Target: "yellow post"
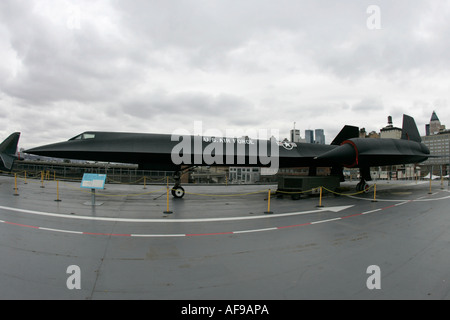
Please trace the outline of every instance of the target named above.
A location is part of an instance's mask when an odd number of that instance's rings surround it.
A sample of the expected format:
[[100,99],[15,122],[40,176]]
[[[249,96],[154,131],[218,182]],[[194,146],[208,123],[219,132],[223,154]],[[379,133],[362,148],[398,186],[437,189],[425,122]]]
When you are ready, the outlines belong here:
[[144,176],[144,185],[143,189],[146,189],[146,176]]
[[167,194],[166,199],[167,197],[166,204],[166,211],[164,211],[164,213],[169,214],[173,213],[173,212],[169,210],[169,177],[167,177]]
[[61,201],[59,198],[59,180],[56,180],[57,186],[57,199],[54,201],[59,202]]
[[373,202],[377,202],[376,197],[376,182],[374,185],[374,197],[372,201]]
[[27,174],[25,170],[24,173],[24,184],[27,184]]
[[44,188],[44,171],[41,171],[41,188]]
[[316,207],[323,207],[322,204],[322,186],[319,187],[320,196],[319,201],[319,205]]
[[17,179],[17,173],[14,174],[15,178],[15,185],[14,189],[15,191],[14,196],[18,196],[20,194],[18,194]]
[[429,190],[428,194],[432,194],[432,175],[430,172],[430,179],[429,186]]
[[267,214],[271,214],[273,213],[270,209],[270,205],[271,193],[271,189],[269,189],[268,192],[268,208],[266,212],[263,212]]

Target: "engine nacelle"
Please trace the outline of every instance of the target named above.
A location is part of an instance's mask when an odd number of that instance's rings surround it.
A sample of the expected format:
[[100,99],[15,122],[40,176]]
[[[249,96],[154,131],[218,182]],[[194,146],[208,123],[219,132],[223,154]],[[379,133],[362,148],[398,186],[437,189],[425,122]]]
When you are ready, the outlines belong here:
[[366,166],[364,167],[414,163],[418,163],[426,160],[429,155],[429,150],[424,144],[413,141],[398,139],[370,139],[356,138],[343,141],[341,145],[317,158],[319,160],[323,160],[328,161],[337,165],[352,168]]

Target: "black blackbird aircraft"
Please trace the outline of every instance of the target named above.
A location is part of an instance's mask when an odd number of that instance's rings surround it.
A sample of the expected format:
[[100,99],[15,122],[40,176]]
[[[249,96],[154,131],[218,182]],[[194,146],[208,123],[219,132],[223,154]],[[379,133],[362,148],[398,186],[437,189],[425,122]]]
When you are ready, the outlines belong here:
[[88,131],[66,141],[25,150],[26,153],[58,158],[138,164],[139,169],[175,171],[175,184],[171,193],[176,197],[183,197],[184,191],[180,184],[180,172],[196,166],[235,166],[284,168],[289,167],[310,167],[310,174],[314,174],[316,167],[332,167],[332,174],[342,175],[342,167],[354,167],[360,169],[361,182],[356,187],[361,190],[367,187],[366,181],[370,181],[370,167],[377,166],[418,163],[426,160],[429,156],[429,150],[422,142],[414,120],[411,116],[404,115],[401,139],[371,139],[359,138],[359,127],[345,126],[330,145],[324,145],[305,143],[278,142],[274,139],[264,140],[255,140],[248,138],[236,138],[181,135],[106,132]]

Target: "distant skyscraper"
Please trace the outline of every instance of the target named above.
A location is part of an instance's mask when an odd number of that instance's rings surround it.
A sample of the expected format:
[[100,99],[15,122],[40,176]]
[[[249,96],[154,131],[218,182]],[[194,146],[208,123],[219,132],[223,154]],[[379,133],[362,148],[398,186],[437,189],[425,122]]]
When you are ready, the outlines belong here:
[[428,134],[429,135],[433,135],[438,134],[441,130],[445,130],[445,126],[441,125],[441,123],[438,117],[437,116],[435,111],[433,111],[428,128],[426,126],[426,130]]
[[312,130],[305,130],[305,138],[307,143],[314,143],[314,131]]
[[324,130],[322,129],[315,129],[315,143],[318,144],[325,144],[325,139]]
[[292,129],[290,132],[290,141],[293,142],[297,143],[300,142],[300,130],[296,129]]

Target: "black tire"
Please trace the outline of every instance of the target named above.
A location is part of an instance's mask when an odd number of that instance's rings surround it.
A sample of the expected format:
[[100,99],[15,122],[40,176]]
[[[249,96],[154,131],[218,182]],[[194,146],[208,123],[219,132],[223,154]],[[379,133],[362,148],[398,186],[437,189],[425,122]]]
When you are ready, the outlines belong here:
[[363,183],[359,182],[356,186],[356,191],[359,192],[363,190]]
[[177,187],[172,188],[172,193],[173,197],[178,198],[183,198],[185,194],[185,191],[183,187],[179,186]]

